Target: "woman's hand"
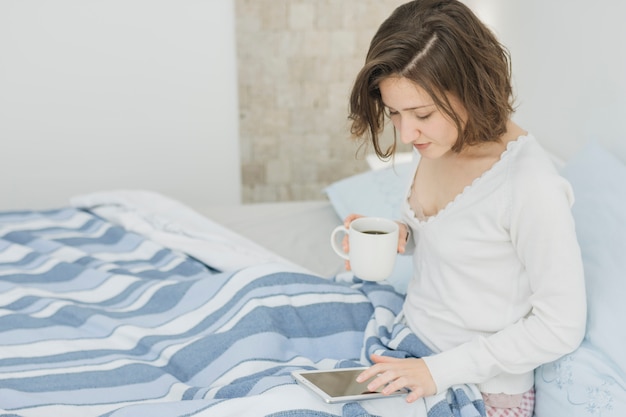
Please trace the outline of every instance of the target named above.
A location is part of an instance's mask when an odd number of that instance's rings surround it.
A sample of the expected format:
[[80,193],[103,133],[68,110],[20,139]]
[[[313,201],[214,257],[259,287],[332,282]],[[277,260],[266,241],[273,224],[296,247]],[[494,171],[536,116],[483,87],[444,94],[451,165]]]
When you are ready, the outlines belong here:
[[372,355],[371,358],[375,364],[360,374],[357,378],[357,382],[363,382],[373,377],[377,377],[368,384],[368,390],[375,391],[384,386],[382,393],[388,395],[402,388],[408,388],[412,391],[407,395],[406,401],[410,403],[415,401],[423,397],[436,394],[436,385],[424,360],[417,358],[411,358],[401,359],[377,355]]
[[[346,229],[349,229],[351,222],[358,218],[363,217],[365,216],[358,214],[350,214],[345,218],[344,223],[344,227],[346,227]],[[342,241],[342,248],[344,252],[349,253],[349,238],[347,233],[346,233]],[[351,270],[350,263],[347,259],[345,262],[345,266],[346,270],[350,271]]]
[[409,238],[410,234],[409,228],[407,224],[400,222],[395,222],[397,223],[399,227],[398,240],[398,253],[402,254],[405,252],[407,243]]

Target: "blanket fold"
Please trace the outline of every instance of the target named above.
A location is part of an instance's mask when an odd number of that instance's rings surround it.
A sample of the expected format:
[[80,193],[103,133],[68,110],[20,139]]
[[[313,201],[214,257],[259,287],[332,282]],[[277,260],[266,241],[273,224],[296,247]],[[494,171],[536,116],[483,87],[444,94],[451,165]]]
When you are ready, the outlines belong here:
[[[353,278],[354,283],[353,287],[363,292],[371,303],[374,310],[364,332],[364,340],[360,363],[342,363],[341,367],[357,366],[365,364],[372,365],[370,358],[372,354],[402,358],[417,358],[433,354],[432,350],[425,345],[410,329],[405,322],[402,309],[404,298],[386,286]],[[479,417],[485,415],[485,408],[481,393],[475,385],[471,384],[453,386],[445,393],[441,393],[422,400],[427,413],[428,417]],[[342,280],[346,279],[344,274]],[[349,415],[344,413],[344,417]]]

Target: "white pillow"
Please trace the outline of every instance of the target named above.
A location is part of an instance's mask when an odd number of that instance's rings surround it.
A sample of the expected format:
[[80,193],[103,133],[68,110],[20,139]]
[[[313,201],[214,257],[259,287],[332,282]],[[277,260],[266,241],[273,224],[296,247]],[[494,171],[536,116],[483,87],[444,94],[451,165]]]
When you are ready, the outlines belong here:
[[537,393],[535,411],[537,417],[581,416],[622,417],[626,415],[626,328],[622,321],[626,316],[626,166],[598,144],[593,143],[588,145],[564,167],[563,174],[570,182],[574,190],[575,202],[572,208],[584,264],[588,305],[587,329],[585,339],[581,347],[572,354],[537,369],[535,383]]

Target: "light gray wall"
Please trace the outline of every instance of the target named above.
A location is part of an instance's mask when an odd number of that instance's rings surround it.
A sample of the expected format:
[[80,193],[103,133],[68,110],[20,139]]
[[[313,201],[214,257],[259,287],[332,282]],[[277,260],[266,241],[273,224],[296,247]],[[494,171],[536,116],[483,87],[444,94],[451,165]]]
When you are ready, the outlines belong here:
[[[358,67],[374,29],[391,11],[394,1],[365,3],[335,2],[278,1],[240,0],[239,27],[273,30],[281,22],[280,30],[308,33],[307,7],[341,7],[368,17],[367,35],[342,26],[340,35],[355,40],[349,43],[350,51],[363,51],[342,59],[341,42],[333,42],[332,65],[310,57],[321,66],[307,68],[332,78],[334,95],[345,94],[345,106],[339,97],[332,118],[325,103],[321,108],[316,98],[323,89],[310,88],[297,90],[297,103],[314,103],[310,111],[295,112],[302,118],[295,120],[269,111],[268,100],[282,102],[280,94],[287,86],[283,72],[260,71],[282,58],[257,59],[236,77],[233,0],[0,0],[0,209],[65,205],[71,195],[111,188],[148,188],[164,193],[196,207],[240,201],[241,187],[237,84],[257,85],[246,76],[280,87],[258,95],[258,103],[252,101],[247,86],[242,121],[247,140],[262,135],[261,146],[243,146],[240,157],[246,162],[254,158],[254,167],[273,167],[277,160],[289,160],[292,166],[284,180],[282,168],[268,171],[249,169],[248,177],[299,186],[314,177],[316,186],[306,197],[321,195],[322,180],[336,179],[338,168],[328,167],[329,155],[336,158],[335,166],[355,165],[354,148],[347,137],[345,122],[348,87],[355,71],[345,69]],[[620,21],[626,14],[626,2],[607,0],[464,0],[492,26],[513,55],[514,77],[519,106],[515,119],[534,134],[551,151],[567,159],[590,140],[599,140],[626,161],[626,145],[622,124],[626,117],[626,26]],[[334,33],[336,13],[321,12],[317,34]],[[264,26],[255,26],[249,12],[255,6]],[[250,109],[264,108],[251,124]],[[284,58],[293,61],[294,51],[287,51]],[[336,141],[346,148],[338,155]]]
[[[355,144],[349,140],[347,111],[350,86],[363,62],[370,39],[380,24],[402,0],[236,0],[238,25],[238,53],[241,66],[240,79],[243,199],[248,202],[322,198],[321,189],[329,183],[368,168],[363,160],[355,158]],[[626,25],[622,22],[626,12],[626,0],[463,0],[493,28],[512,53],[514,80],[519,106],[514,118],[552,152],[567,160],[588,141],[597,140],[607,145],[626,161],[626,148],[622,125],[626,117]]]
[[549,150],[567,159],[589,141],[599,141],[626,162],[626,137],[624,126],[626,119],[626,43],[626,2],[611,0],[467,0],[466,3],[491,24],[503,43],[510,49],[513,59],[513,68],[519,106],[515,119],[534,134]]
[[66,205],[69,197],[81,193],[118,188],[142,188],[161,192],[194,206],[239,202],[241,197],[238,131],[238,114],[234,16],[234,0],[1,0],[0,6],[0,208],[42,208]]

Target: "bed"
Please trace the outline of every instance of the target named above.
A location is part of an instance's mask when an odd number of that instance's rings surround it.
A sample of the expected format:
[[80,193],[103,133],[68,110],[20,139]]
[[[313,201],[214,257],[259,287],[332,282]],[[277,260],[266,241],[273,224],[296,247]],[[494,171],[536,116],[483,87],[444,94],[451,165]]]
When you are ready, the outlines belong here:
[[[342,269],[342,262],[328,247],[329,234],[347,212],[394,217],[409,164],[397,164],[343,179],[325,189],[328,200],[200,208],[196,210],[168,197],[148,191],[110,191],[76,196],[64,208],[0,212],[0,408],[7,416],[267,416],[480,416],[483,405],[474,385],[455,386],[446,393],[409,405],[401,397],[332,405],[324,403],[294,382],[289,373],[297,369],[325,369],[366,364],[369,353],[378,352],[399,356],[430,354],[427,348],[395,319],[402,303],[410,268],[410,258],[399,256],[392,278],[383,284],[361,282]],[[591,144],[561,169],[575,189],[577,199],[574,209],[587,278],[589,301],[588,331],[583,344],[575,352],[536,370],[536,416],[626,416],[626,361],[623,354],[626,332],[616,319],[624,317],[626,226],[626,166],[598,144]]]

